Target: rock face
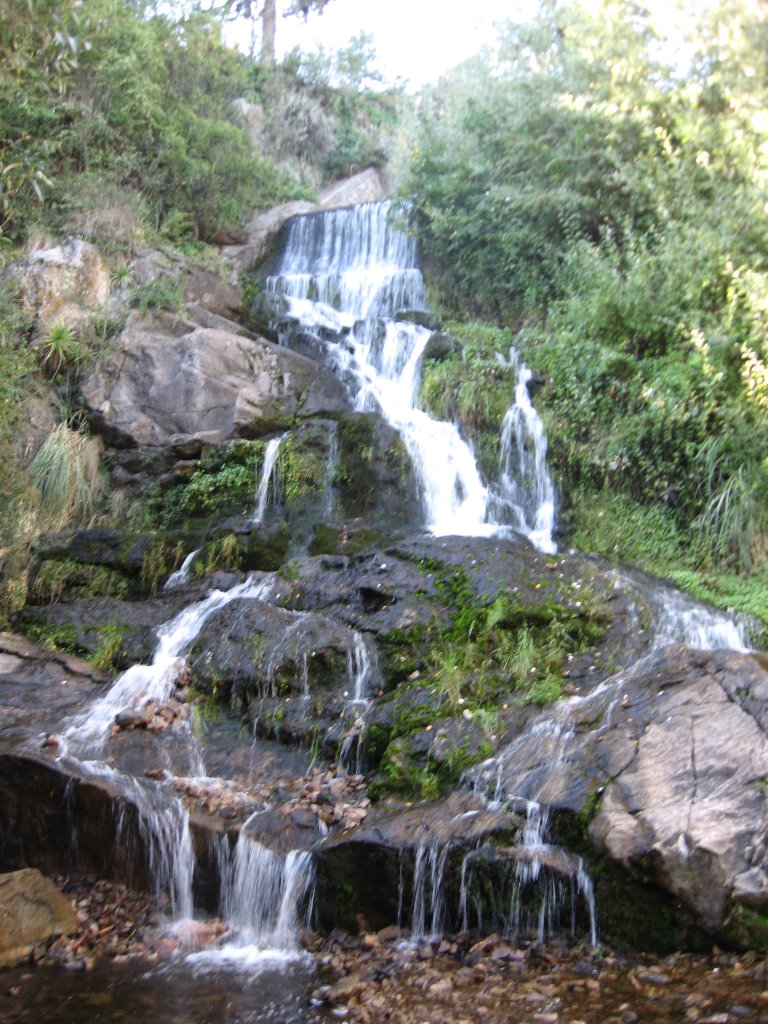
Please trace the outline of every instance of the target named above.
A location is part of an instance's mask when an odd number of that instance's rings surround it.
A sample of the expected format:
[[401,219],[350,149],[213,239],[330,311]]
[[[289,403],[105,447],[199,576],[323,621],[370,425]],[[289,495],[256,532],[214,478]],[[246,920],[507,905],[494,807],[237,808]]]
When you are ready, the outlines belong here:
[[24,960],[37,944],[58,936],[74,932],[79,926],[75,912],[70,903],[59,891],[54,884],[35,869],[25,869],[0,875],[0,966],[11,966]]
[[349,408],[342,384],[306,358],[267,342],[237,336],[225,331],[202,328],[178,338],[138,330],[127,330],[107,365],[88,374],[81,384],[82,398],[92,425],[112,443],[125,446],[158,445],[205,433],[222,441],[232,437],[253,436],[283,427],[298,419],[321,415],[336,415]]
[[[635,665],[584,696],[556,705],[529,722],[491,761],[470,771],[473,779],[501,786],[508,798],[546,803],[554,813],[553,833],[566,835],[575,814],[589,820],[588,838],[601,855],[665,891],[681,903],[695,927],[728,943],[744,942],[749,932],[747,921],[768,908],[768,821],[764,781],[768,773],[768,738],[764,729],[768,712],[768,674],[758,657],[725,651],[702,652],[666,646],[648,654]],[[597,897],[603,896],[607,929],[617,924],[607,887]]]
[[612,768],[597,813],[590,826],[590,838],[614,860],[650,870],[660,886],[688,904],[704,931],[732,940],[753,911],[764,914],[768,906],[768,818],[765,789],[768,778],[768,672],[758,659],[730,652],[688,652],[667,650],[628,681],[628,693],[620,699],[619,719],[602,741],[603,757]]
[[320,193],[318,205],[320,209],[327,210],[363,203],[378,201],[387,197],[388,190],[381,171],[371,166],[351,177],[335,183],[329,186]]
[[39,332],[43,332],[53,324],[59,322],[77,326],[92,312],[102,310],[109,296],[109,269],[96,247],[79,239],[73,239],[55,247],[31,253],[25,266],[17,269],[16,274],[21,286],[23,303],[27,311],[35,316]]

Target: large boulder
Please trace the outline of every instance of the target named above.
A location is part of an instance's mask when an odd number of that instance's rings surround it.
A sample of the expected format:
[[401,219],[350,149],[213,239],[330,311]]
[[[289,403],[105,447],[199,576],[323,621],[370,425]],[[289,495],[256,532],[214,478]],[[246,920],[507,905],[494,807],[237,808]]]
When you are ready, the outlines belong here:
[[[604,745],[604,757],[623,747],[623,756],[617,756],[589,834],[599,847],[620,863],[645,867],[659,885],[689,906],[703,930],[733,944],[750,944],[749,924],[768,912],[768,813],[766,807],[766,784],[768,780],[768,673],[760,658],[731,652],[685,652],[672,649],[653,660],[621,695],[615,726]],[[629,719],[630,731],[619,739]]]
[[221,441],[234,437],[250,437],[284,427],[300,419],[321,415],[335,416],[349,408],[344,388],[332,375],[316,366],[311,360],[265,341],[241,337],[224,330],[199,328],[179,337],[147,331],[138,325],[125,331],[109,361],[86,374],[81,385],[81,396],[92,426],[110,442],[121,446],[160,445],[204,434]]
[[239,270],[249,270],[261,262],[270,252],[276,242],[283,224],[292,217],[317,211],[317,204],[304,200],[293,200],[256,215],[246,224],[246,240],[243,244],[222,246],[222,254],[233,261]]
[[355,175],[333,183],[325,188],[319,195],[319,208],[325,210],[382,200],[387,196],[388,190],[381,171],[373,167],[369,167]]
[[764,785],[768,775],[768,672],[759,657],[731,651],[694,651],[681,647],[663,647],[650,652],[636,664],[587,693],[543,710],[493,759],[469,771],[473,784],[501,790],[511,801],[545,803],[552,809],[554,838],[573,838],[573,821],[590,822],[583,836],[612,871],[603,871],[597,885],[598,904],[606,932],[646,946],[653,923],[638,913],[632,932],[618,918],[626,915],[615,890],[615,868],[624,871],[625,882],[634,878],[671,896],[678,925],[683,920],[699,932],[733,945],[750,945],[759,939],[760,920],[768,908],[768,818]]
[[0,966],[12,966],[27,958],[36,945],[58,936],[73,933],[78,927],[78,919],[70,902],[56,887],[52,882],[35,869],[24,869],[0,875]]

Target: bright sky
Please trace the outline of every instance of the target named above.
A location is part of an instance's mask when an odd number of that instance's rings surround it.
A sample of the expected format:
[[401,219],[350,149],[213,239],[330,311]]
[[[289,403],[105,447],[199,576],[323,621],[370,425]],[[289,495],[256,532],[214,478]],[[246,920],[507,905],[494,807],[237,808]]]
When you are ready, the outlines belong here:
[[[320,44],[327,51],[343,48],[362,31],[372,35],[377,58],[374,66],[390,80],[406,79],[413,88],[435,81],[447,70],[473,55],[485,44],[494,40],[493,23],[509,18],[527,18],[536,6],[535,0],[332,0],[321,15],[311,14],[306,23],[300,18],[278,19],[277,34],[278,56],[297,46],[310,53]],[[248,49],[248,30],[243,28],[239,46]]]

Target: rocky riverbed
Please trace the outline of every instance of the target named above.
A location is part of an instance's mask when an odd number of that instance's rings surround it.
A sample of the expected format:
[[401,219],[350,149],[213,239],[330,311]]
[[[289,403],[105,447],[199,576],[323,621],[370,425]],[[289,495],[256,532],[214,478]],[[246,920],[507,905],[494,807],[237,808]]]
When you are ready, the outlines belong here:
[[[141,1012],[143,1021],[195,1024],[217,1019],[233,1024],[272,1020],[322,1024],[332,1021],[410,1024],[647,1024],[735,1024],[768,1019],[768,958],[755,952],[731,954],[715,950],[708,956],[677,954],[664,958],[566,946],[517,943],[496,935],[458,934],[413,946],[395,927],[353,936],[338,930],[327,936],[307,932],[303,937],[305,955],[233,970],[214,957],[202,971],[188,955],[201,947],[214,948],[226,940],[227,927],[218,921],[169,929],[154,901],[126,887],[82,876],[58,877],[60,888],[72,899],[81,925],[78,933],[35,950],[28,964],[0,973],[0,1019],[11,1024],[81,1021],[123,1022]],[[169,983],[175,992],[170,1006]],[[264,999],[263,985],[273,997]]]

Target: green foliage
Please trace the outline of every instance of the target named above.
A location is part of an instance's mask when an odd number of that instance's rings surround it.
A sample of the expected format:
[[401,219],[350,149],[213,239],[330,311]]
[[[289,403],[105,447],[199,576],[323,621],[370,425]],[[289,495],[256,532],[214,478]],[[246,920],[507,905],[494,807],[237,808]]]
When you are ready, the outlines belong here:
[[59,322],[51,326],[41,344],[41,361],[44,372],[51,378],[57,377],[62,370],[77,364],[83,358],[84,352],[79,343],[75,330],[71,325]]
[[183,309],[184,300],[179,281],[169,276],[159,275],[148,283],[137,286],[131,292],[132,303],[137,306],[143,315],[147,314],[150,310],[155,311],[169,310],[178,313]]
[[281,442],[278,452],[277,461],[282,494],[285,501],[290,504],[312,494],[322,493],[325,486],[327,464],[325,452],[310,443],[302,443],[302,437],[291,433]]
[[[515,325],[515,342],[528,362],[550,382],[536,397],[548,429],[550,460],[572,515],[575,543],[647,566],[689,567],[714,575],[741,573],[746,594],[763,572],[768,550],[768,234],[763,213],[768,199],[768,84],[763,57],[768,24],[764,11],[735,0],[706,5],[687,40],[658,41],[652,15],[639,16],[625,0],[605,0],[593,15],[577,4],[544,6],[531,24],[509,26],[500,34],[495,60],[466,64],[426,98],[411,129],[411,150],[404,192],[415,228],[445,306]],[[460,417],[489,473],[494,460],[485,443],[492,393],[483,393],[478,370],[454,357],[425,367],[421,401],[433,412]],[[686,47],[689,65],[665,66],[660,56]]]
[[152,537],[143,555],[140,577],[142,586],[151,594],[155,594],[165,582],[170,574],[179,567],[185,556],[184,546],[180,543],[173,545],[162,533]]
[[205,577],[220,569],[230,570],[239,569],[242,563],[242,552],[239,545],[237,535],[229,533],[214,539],[205,548],[200,559],[194,563],[194,573],[199,578]]
[[67,525],[85,525],[94,513],[102,488],[99,466],[102,447],[101,441],[60,423],[47,437],[29,464],[29,474],[40,495],[40,510],[45,522],[52,528],[59,529]]
[[120,625],[101,626],[99,632],[101,640],[98,646],[90,656],[91,664],[100,671],[116,671],[122,650],[123,644],[128,628]]
[[33,206],[45,197],[61,229],[76,229],[102,243],[110,243],[109,223],[115,224],[111,243],[130,247],[143,228],[158,227],[173,241],[208,237],[239,222],[254,206],[271,204],[294,196],[296,186],[280,174],[271,158],[255,153],[233,101],[250,93],[249,60],[223,44],[215,13],[198,11],[178,18],[154,13],[145,5],[106,0],[44,0],[45,12],[20,0],[9,0],[13,15],[0,32],[0,56],[12,55],[0,67],[0,232],[4,223],[18,237],[36,212]]
[[257,473],[265,448],[262,441],[232,441],[222,449],[212,449],[204,455],[199,467],[183,482],[161,493],[149,502],[150,518],[155,518],[165,526],[177,525],[187,521],[208,521],[229,514],[250,512],[253,508]]
[[464,323],[454,321],[447,324],[445,330],[457,344],[457,350],[439,360],[429,359],[424,361],[419,397],[421,406],[436,418],[458,422],[466,434],[471,437],[480,466],[487,478],[494,478],[498,471],[500,429],[502,421],[514,393],[515,382],[513,373],[497,359],[497,352],[507,356],[512,340],[511,332],[478,322]]
[[27,345],[29,326],[26,318],[14,301],[12,289],[0,289],[0,560],[4,561],[7,547],[31,530],[37,499],[36,492],[32,483],[24,472],[20,439],[23,412],[37,396],[39,385],[36,380],[36,366],[34,357]]
[[29,589],[29,600],[35,603],[47,604],[57,602],[65,594],[69,599],[108,596],[124,599],[130,596],[130,583],[122,574],[102,566],[89,565],[73,560],[45,560],[36,572]]

